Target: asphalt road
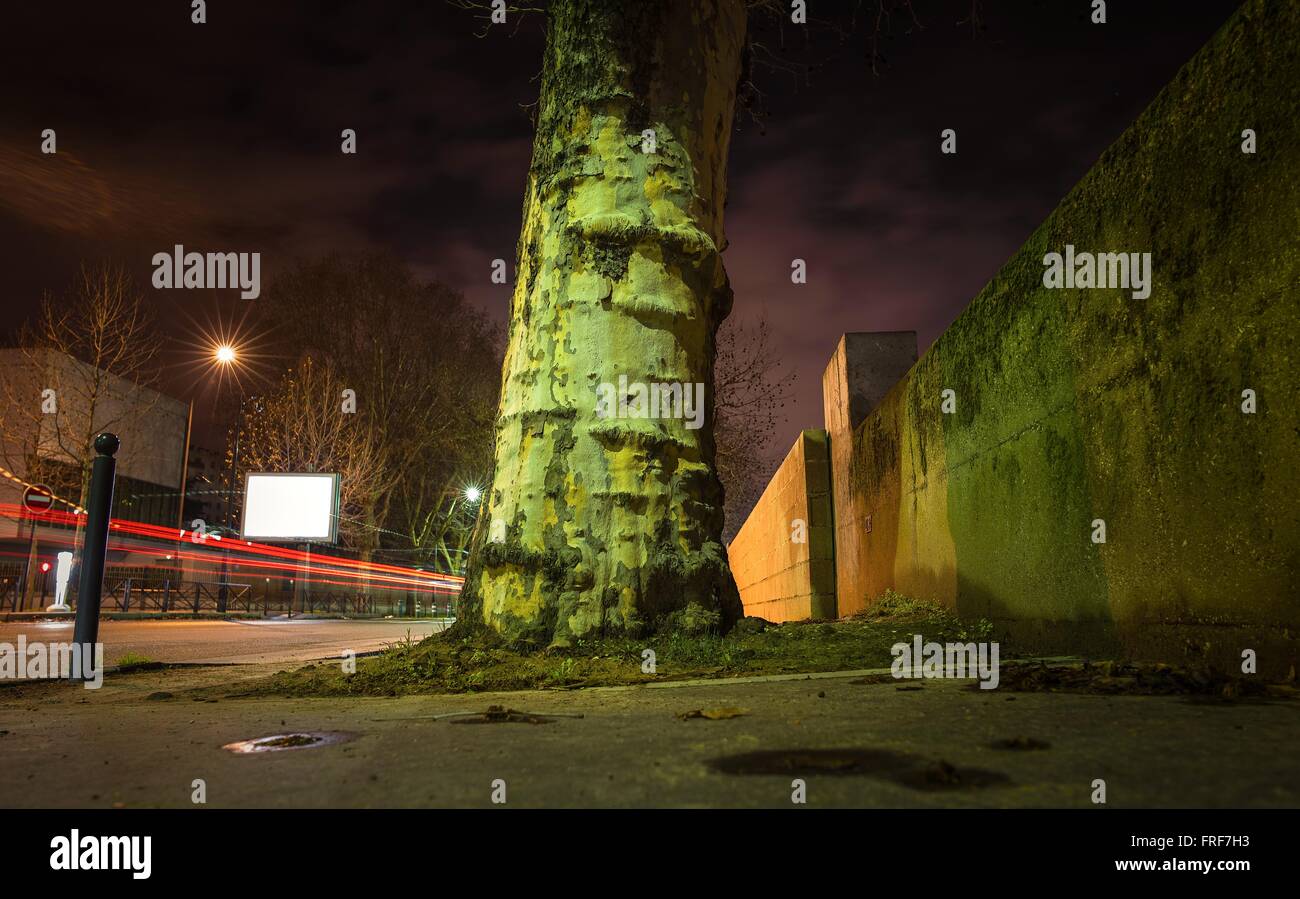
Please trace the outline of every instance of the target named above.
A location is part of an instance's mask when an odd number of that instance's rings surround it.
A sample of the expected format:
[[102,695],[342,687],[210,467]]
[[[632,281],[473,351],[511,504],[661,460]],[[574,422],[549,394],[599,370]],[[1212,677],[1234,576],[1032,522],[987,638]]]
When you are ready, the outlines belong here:
[[[445,627],[444,622],[430,620],[346,620],[297,618],[285,619],[210,621],[206,620],[165,621],[101,621],[99,637],[104,646],[104,661],[110,666],[129,653],[162,662],[257,664],[291,662],[338,657],[347,650],[359,653],[376,650],[408,638],[417,641]],[[22,633],[28,642],[71,641],[74,623],[70,622],[22,621],[0,622],[0,642],[14,644]]]

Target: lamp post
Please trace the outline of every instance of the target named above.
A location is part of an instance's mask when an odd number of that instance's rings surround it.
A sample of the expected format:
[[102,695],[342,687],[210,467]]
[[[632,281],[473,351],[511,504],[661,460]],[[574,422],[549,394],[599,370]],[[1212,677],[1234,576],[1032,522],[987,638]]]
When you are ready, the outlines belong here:
[[[226,503],[225,537],[236,533],[234,518],[234,504],[240,452],[240,443],[245,406],[250,397],[245,394],[241,385],[238,411],[234,426],[234,441]],[[223,613],[228,610],[229,549],[223,545],[218,587],[218,612]],[[224,342],[213,349],[213,360],[219,367],[228,368],[236,366],[239,360],[239,353],[233,345]]]

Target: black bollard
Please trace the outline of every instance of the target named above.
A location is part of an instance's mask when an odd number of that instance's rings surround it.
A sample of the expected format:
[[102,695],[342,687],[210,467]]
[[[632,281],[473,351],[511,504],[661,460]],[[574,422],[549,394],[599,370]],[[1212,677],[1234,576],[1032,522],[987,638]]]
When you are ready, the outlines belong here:
[[75,644],[93,647],[97,640],[109,525],[113,497],[116,461],[114,457],[120,446],[120,439],[111,433],[101,433],[95,438],[94,445],[97,454],[93,461],[89,493],[87,521],[81,559],[74,634]]

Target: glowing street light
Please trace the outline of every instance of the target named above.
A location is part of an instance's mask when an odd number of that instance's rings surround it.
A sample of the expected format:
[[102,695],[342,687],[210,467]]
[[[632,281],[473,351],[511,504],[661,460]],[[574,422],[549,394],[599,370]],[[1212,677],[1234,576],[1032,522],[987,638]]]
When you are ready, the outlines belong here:
[[[212,350],[212,359],[220,369],[219,376],[222,380],[227,373],[233,374],[239,390],[240,401],[234,427],[234,448],[230,470],[230,488],[226,497],[226,528],[230,534],[235,535],[235,487],[238,479],[240,452],[240,442],[245,404],[248,399],[238,378],[239,364],[239,353],[233,343],[223,337],[218,337]],[[226,612],[228,593],[227,577],[230,569],[229,549],[222,553],[217,605],[219,612]],[[218,541],[222,536],[214,531],[210,534]]]
[[476,503],[481,499],[481,490],[475,486],[470,486],[464,490],[464,497],[471,504]]

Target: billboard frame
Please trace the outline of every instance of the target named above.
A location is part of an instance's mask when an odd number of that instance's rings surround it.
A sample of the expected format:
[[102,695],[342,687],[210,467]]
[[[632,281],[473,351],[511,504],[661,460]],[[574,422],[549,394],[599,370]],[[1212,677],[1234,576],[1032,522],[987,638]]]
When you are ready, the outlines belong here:
[[[341,486],[341,477],[339,473],[317,472],[276,472],[261,471],[246,473],[244,479],[243,502],[241,508],[240,539],[255,539],[261,542],[272,543],[320,543],[337,544]],[[266,476],[279,478],[294,477],[330,478],[332,483],[332,496],[328,537],[312,536],[278,536],[274,537],[258,536],[246,537],[249,488],[250,479],[258,476]]]

